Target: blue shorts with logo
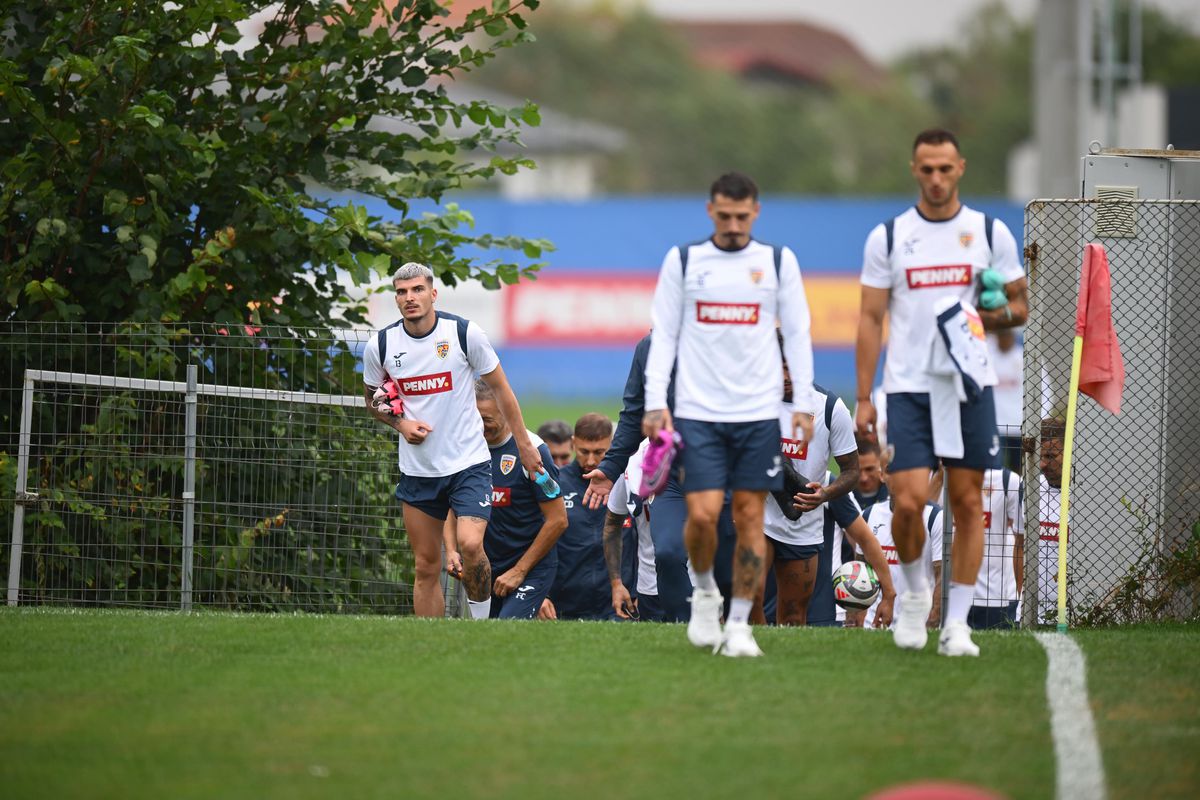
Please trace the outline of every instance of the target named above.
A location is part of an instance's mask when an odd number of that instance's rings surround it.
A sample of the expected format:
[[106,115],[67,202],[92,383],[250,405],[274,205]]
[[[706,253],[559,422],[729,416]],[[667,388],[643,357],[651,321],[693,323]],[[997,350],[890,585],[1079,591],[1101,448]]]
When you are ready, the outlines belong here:
[[682,469],[681,482],[684,493],[717,489],[768,491],[781,489],[783,485],[779,423],[777,419],[746,422],[709,422],[676,418],[675,427],[685,443],[682,452],[676,463]]
[[[934,452],[929,393],[888,393],[887,398],[888,438],[890,445],[894,445],[895,453],[887,470],[893,472],[922,467],[935,470],[939,460]],[[979,398],[973,402],[960,403],[960,419],[965,454],[959,459],[940,459],[946,466],[971,469],[980,471],[1000,466],[1001,453],[996,421],[992,387],[985,387]]]
[[[493,594],[490,615],[491,619],[534,619],[543,602],[547,598],[557,572],[557,560],[550,555],[533,567],[518,587],[503,599]],[[515,566],[516,561],[501,565],[493,564],[492,569],[493,580]]]
[[820,554],[824,548],[824,543],[800,545],[785,543],[772,539],[768,536],[768,541],[774,552],[773,561],[795,561],[806,560]]
[[474,517],[489,521],[491,514],[492,478],[490,461],[485,461],[446,477],[423,477],[402,475],[394,493],[397,499],[437,519],[445,520],[451,508],[458,517]]

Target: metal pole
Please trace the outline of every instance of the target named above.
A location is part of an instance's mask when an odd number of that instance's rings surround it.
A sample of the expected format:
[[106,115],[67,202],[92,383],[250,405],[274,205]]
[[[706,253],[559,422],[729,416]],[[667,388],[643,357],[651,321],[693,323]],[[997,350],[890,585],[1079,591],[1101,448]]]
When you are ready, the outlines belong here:
[[1129,80],[1134,87],[1138,87],[1142,79],[1142,5],[1141,0],[1132,0],[1130,9],[1129,32],[1129,51],[1128,55],[1129,69]]
[[948,606],[950,585],[953,568],[952,560],[953,538],[953,518],[950,500],[948,474],[943,466],[942,517],[943,525],[942,566],[940,585],[941,599],[941,612],[939,622],[939,628],[945,628],[945,619]]
[[23,530],[25,503],[36,499],[38,495],[27,493],[28,465],[30,451],[34,381],[27,370],[23,383],[22,410],[19,433],[19,449],[14,504],[15,504],[7,592],[7,605],[14,606],[18,605],[23,542]]
[[196,365],[187,365],[187,384],[185,398],[185,438],[183,504],[183,541],[181,591],[181,610],[189,612],[192,608],[192,588],[194,544],[195,467],[196,455],[196,443],[197,391],[198,369]]
[[1104,117],[1105,143],[1108,147],[1120,146],[1117,137],[1115,94],[1116,56],[1116,49],[1114,23],[1114,0],[1104,0],[1100,21],[1101,31],[1100,40],[1102,65],[1100,70],[1101,88],[1101,104]]

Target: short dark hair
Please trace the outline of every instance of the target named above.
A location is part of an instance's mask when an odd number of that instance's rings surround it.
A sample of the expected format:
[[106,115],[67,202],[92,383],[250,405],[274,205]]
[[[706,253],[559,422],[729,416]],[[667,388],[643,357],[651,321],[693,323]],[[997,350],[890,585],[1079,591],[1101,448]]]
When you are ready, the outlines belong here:
[[613,433],[613,425],[611,420],[603,414],[591,412],[580,417],[575,424],[574,435],[576,439],[587,441],[596,441],[611,437]]
[[921,131],[915,138],[913,145],[914,154],[921,144],[926,144],[935,145],[939,144],[950,143],[954,145],[955,149],[961,151],[958,140],[954,133],[946,129],[938,128],[932,128]]
[[1063,440],[1065,437],[1065,421],[1059,418],[1051,417],[1041,419],[1040,426],[1040,434],[1043,441],[1048,440]]
[[747,198],[758,200],[759,191],[755,182],[748,176],[740,172],[734,171],[723,174],[714,181],[710,188],[710,199],[714,199],[718,194],[734,200],[743,200]]
[[572,433],[571,429],[566,421],[559,419],[554,419],[543,423],[536,431],[537,436],[547,443],[560,444],[569,443]]
[[882,457],[882,452],[878,441],[865,439],[856,437],[857,451],[860,455],[872,454]]
[[481,378],[475,381],[474,388],[475,396],[477,401],[484,401],[495,400],[495,395],[493,390],[489,384]]

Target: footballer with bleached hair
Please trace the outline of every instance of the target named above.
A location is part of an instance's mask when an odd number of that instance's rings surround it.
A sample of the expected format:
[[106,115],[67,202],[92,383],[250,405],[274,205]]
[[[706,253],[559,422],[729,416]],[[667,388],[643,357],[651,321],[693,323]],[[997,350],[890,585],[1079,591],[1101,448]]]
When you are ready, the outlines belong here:
[[[488,619],[493,586],[490,565],[483,548],[484,533],[490,516],[492,491],[490,455],[475,400],[474,386],[476,373],[493,389],[499,409],[513,430],[521,463],[531,476],[544,471],[542,457],[527,434],[521,410],[488,337],[475,322],[434,309],[437,296],[433,271],[425,265],[409,261],[391,276],[401,320],[381,330],[367,342],[363,356],[364,392],[369,414],[399,432],[398,458],[401,475],[396,491],[415,560],[414,613],[418,616],[444,616],[444,600],[439,580],[442,564],[443,526],[451,509],[457,517],[453,536],[447,536],[447,571],[464,581],[473,618]],[[377,391],[386,386],[401,402],[381,409],[373,402]]]

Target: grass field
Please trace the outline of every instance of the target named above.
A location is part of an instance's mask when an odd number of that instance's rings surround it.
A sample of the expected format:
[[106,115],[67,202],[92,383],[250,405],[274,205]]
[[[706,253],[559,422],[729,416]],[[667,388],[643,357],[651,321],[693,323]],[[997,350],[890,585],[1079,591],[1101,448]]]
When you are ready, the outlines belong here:
[[[969,781],[1021,799],[1053,797],[1055,767],[1045,694],[1045,655],[1036,641],[1026,634],[976,634],[985,656],[973,662],[895,651],[886,633],[834,630],[765,630],[758,637],[768,656],[754,661],[720,659],[686,646],[681,626],[568,623],[481,623],[385,618],[16,610],[0,612],[0,796],[16,798],[120,797],[127,798],[355,797],[540,798],[858,797],[894,783],[935,777]],[[1089,686],[1112,797],[1195,797],[1200,791],[1200,634],[1192,627],[1074,632],[1089,660]]]
[[541,424],[552,419],[562,419],[573,427],[576,420],[585,413],[594,412],[605,414],[615,422],[621,409],[622,399],[620,392],[624,387],[614,387],[615,391],[611,397],[593,400],[567,400],[557,401],[538,397],[519,398],[523,416],[529,429],[536,430]]

